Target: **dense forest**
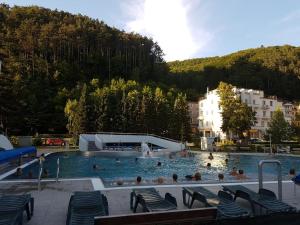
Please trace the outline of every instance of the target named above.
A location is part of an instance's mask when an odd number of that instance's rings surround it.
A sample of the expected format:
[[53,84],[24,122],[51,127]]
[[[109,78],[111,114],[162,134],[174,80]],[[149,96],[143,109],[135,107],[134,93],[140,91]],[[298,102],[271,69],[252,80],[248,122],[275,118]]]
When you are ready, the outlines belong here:
[[169,82],[178,87],[187,91],[189,97],[196,99],[201,94],[205,93],[207,86],[211,89],[215,89],[221,80],[239,87],[250,88],[264,90],[267,95],[276,95],[283,99],[290,100],[300,100],[300,47],[287,46],[263,47],[258,48],[245,50],[221,57],[216,57],[193,59],[181,61],[176,61],[168,63],[170,70],[170,78]]
[[100,84],[98,79],[94,79],[88,84],[84,84],[78,91],[74,98],[68,100],[65,109],[65,113],[68,119],[67,127],[70,133],[76,139],[80,133],[101,131],[108,132],[149,133],[184,141],[189,140],[191,130],[186,95],[177,92],[172,88],[165,92],[159,88],[152,88],[146,85],[142,85],[135,81],[124,81],[123,79],[111,80],[110,84],[104,86]]
[[76,86],[96,78],[103,82],[107,82],[111,79],[121,77],[125,79],[131,79],[143,82],[150,80],[155,81],[157,75],[163,73],[164,67],[161,48],[150,39],[134,33],[127,33],[108,26],[100,21],[91,19],[85,16],[72,14],[60,11],[55,11],[38,7],[10,7],[4,4],[0,4],[0,59],[2,63],[2,73],[0,77],[0,111],[2,127],[12,133],[33,134],[37,132],[66,132],[66,119],[64,115],[66,100],[72,96]]
[[[261,89],[270,95],[277,95],[283,99],[294,100],[300,100],[300,48],[290,46],[264,47],[242,51],[221,57],[216,57],[178,61],[167,63],[163,61],[163,53],[158,44],[150,38],[133,33],[128,33],[108,26],[104,22],[81,15],[75,15],[62,11],[52,10],[34,6],[30,7],[10,7],[5,4],[0,4],[0,59],[2,63],[0,78],[0,129],[5,130],[8,134],[65,133],[70,118],[64,112],[66,105],[71,102],[80,100],[80,92],[85,84],[88,91],[93,89],[93,82],[97,81],[99,90],[105,89],[111,86],[111,81],[121,78],[125,81],[135,82],[142,87],[148,86],[152,92],[158,88],[165,94],[172,90],[176,93],[185,92],[188,100],[196,100],[205,93],[207,86],[211,89],[216,88],[221,80],[240,87]],[[95,129],[104,129],[98,124]],[[143,89],[137,89],[140,94]]]

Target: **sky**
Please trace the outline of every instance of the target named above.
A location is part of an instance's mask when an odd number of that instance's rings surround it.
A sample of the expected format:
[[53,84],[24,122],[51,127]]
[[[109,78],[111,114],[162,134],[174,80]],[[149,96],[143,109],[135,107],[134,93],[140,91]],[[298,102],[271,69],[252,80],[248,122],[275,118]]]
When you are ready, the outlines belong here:
[[66,11],[76,14],[80,14],[101,20],[109,25],[128,32],[136,32],[153,38],[161,47],[165,53],[164,57],[166,61],[180,60],[194,58],[225,55],[243,49],[260,47],[262,45],[267,46],[282,45],[287,44],[296,46],[300,46],[300,0],[294,0],[192,0],[0,0],[2,2],[11,5],[20,5],[24,6],[31,5],[36,5],[48,8]]

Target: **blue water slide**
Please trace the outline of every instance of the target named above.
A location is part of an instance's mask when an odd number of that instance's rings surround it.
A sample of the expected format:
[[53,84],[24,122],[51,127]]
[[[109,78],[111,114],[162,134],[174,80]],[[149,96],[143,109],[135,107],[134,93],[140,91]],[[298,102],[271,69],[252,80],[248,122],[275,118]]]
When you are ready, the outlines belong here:
[[8,162],[10,160],[21,157],[21,156],[32,153],[36,153],[36,151],[37,151],[35,147],[31,146],[32,147],[25,147],[9,150],[0,151],[0,163]]

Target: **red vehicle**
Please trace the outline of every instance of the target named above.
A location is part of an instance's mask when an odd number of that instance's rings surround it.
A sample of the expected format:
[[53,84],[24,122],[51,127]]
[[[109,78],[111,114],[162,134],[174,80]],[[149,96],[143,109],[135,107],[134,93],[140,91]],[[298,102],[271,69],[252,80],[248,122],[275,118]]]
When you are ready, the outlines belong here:
[[63,139],[57,138],[48,138],[45,143],[47,144],[45,145],[56,146],[63,146],[65,145],[65,141]]

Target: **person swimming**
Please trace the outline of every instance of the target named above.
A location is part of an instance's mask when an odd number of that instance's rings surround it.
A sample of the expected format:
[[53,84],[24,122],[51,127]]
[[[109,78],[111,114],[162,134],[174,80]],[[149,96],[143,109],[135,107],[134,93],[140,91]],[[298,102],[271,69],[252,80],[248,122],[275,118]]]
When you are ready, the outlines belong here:
[[98,165],[94,164],[93,166],[93,170],[99,170],[100,168]]
[[200,172],[196,172],[194,176],[193,175],[193,180],[198,181],[202,180],[201,179],[201,175]]
[[22,176],[22,168],[18,167],[16,171],[15,175],[19,177]]
[[158,168],[159,167],[161,166],[161,162],[159,160],[157,163]]
[[220,173],[219,172],[218,177],[219,181],[223,181],[224,179],[224,174]]
[[117,164],[121,163],[120,159],[118,158],[116,158],[115,161]]
[[238,175],[237,168],[235,167],[233,167],[231,172],[230,173],[231,176],[237,176]]
[[136,184],[139,185],[140,185],[142,181],[142,177],[141,176],[137,176],[136,180]]
[[211,169],[211,163],[207,163],[206,167],[208,168],[206,169]]
[[238,175],[236,175],[236,179],[240,180],[245,179],[247,179],[246,175],[245,175],[243,170],[241,168],[238,172]]
[[296,176],[296,172],[294,168],[291,168],[289,171],[289,176],[291,177],[295,177]]
[[172,176],[173,182],[173,183],[177,183],[178,177],[178,175],[174,173]]

